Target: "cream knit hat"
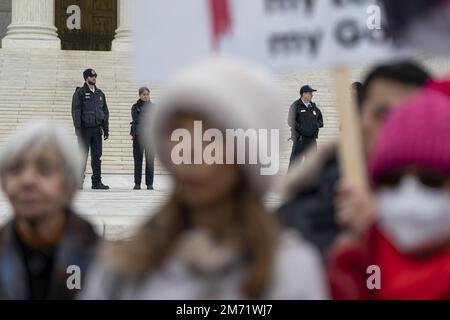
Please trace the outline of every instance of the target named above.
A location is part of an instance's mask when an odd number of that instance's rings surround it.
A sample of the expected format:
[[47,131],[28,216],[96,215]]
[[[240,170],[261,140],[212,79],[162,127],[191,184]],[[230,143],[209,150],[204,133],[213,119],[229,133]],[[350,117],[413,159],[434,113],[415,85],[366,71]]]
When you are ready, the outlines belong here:
[[[279,165],[279,154],[282,149],[280,137],[280,130],[283,123],[283,101],[279,92],[269,75],[259,69],[228,58],[215,57],[194,65],[177,76],[170,84],[162,99],[147,116],[149,126],[145,126],[144,133],[147,146],[153,147],[162,163],[166,165],[172,159],[163,153],[164,141],[171,139],[167,135],[166,127],[175,114],[181,112],[189,112],[201,114],[212,126],[223,131],[227,129],[265,129],[269,138],[273,129],[278,130],[277,146],[276,150],[270,150],[267,155],[274,151]],[[258,155],[257,164],[245,164],[239,165],[249,180],[249,184],[256,192],[265,193],[273,181],[274,175],[261,175],[262,164]],[[248,153],[248,142],[246,148]]]

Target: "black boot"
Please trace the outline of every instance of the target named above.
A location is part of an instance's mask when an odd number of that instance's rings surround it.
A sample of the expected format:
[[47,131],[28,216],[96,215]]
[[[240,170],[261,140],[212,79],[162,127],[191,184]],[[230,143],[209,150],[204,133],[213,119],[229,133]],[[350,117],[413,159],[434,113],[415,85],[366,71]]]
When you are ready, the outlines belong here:
[[133,189],[134,190],[140,190],[141,188],[141,186],[137,184],[136,183]]
[[92,189],[107,190],[109,189],[109,186],[105,185],[101,182],[96,182],[98,183],[93,183],[92,185]]
[[147,190],[154,190],[154,189],[152,185],[147,185]]

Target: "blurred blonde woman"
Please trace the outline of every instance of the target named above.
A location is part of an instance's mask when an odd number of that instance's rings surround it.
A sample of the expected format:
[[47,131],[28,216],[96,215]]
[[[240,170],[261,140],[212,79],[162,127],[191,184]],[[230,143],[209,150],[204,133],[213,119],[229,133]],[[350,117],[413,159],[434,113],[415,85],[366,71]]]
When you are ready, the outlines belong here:
[[[277,299],[322,299],[328,296],[317,252],[291,232],[281,231],[275,216],[268,212],[263,203],[263,197],[271,184],[274,175],[261,175],[261,162],[254,164],[205,164],[175,163],[174,159],[177,155],[177,144],[172,139],[177,128],[193,137],[193,148],[178,155],[189,157],[195,153],[194,148],[199,134],[209,141],[208,133],[225,134],[225,129],[280,129],[282,100],[269,77],[258,70],[224,58],[217,58],[191,67],[174,80],[160,105],[156,106],[151,118],[151,124],[146,134],[147,140],[152,140],[159,158],[173,176],[175,187],[167,202],[139,231],[132,241],[111,246],[103,251],[102,259],[90,275],[89,286],[82,298],[89,299]],[[229,150],[223,144],[215,155],[224,160],[226,153],[236,151],[239,147]],[[208,142],[199,145],[204,155],[208,150]],[[249,156],[250,148],[247,143],[244,152]],[[272,152],[278,157],[277,150],[273,147]]]

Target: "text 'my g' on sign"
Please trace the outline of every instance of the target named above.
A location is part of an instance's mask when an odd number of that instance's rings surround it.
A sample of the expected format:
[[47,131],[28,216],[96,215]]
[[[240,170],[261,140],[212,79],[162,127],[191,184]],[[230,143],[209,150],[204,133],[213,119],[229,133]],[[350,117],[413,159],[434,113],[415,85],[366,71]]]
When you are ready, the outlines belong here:
[[365,63],[391,58],[394,54],[391,42],[386,35],[383,28],[384,19],[382,9],[376,0],[188,0],[135,0],[133,12],[134,54],[136,59],[138,79],[160,81],[185,65],[216,52],[232,55],[264,65],[274,70],[297,70],[303,68],[319,67],[323,68],[348,66],[357,63]]

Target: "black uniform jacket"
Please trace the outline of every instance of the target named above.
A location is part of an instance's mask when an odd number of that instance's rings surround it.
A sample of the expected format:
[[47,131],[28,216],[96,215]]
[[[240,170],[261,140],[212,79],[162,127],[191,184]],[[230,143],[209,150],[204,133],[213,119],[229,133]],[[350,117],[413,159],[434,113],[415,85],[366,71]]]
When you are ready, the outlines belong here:
[[72,103],[72,116],[75,129],[78,129],[94,127],[102,127],[105,132],[109,132],[109,112],[105,95],[102,91],[96,87],[94,94],[89,88],[87,84],[82,85],[84,86],[77,88],[73,96]]
[[153,105],[153,103],[149,101],[150,102],[145,102],[140,99],[132,106],[131,110],[132,122],[130,122],[131,126],[130,131],[130,135],[135,136],[137,136],[141,134],[141,125],[144,121],[145,117],[145,114],[151,110]]
[[319,131],[319,128],[323,127],[323,119],[321,111],[317,107],[315,103],[311,102],[311,107],[309,108],[299,99],[294,102],[291,106],[289,112],[288,119],[288,123],[291,128],[291,137],[293,141],[297,141],[300,136],[317,139]]

